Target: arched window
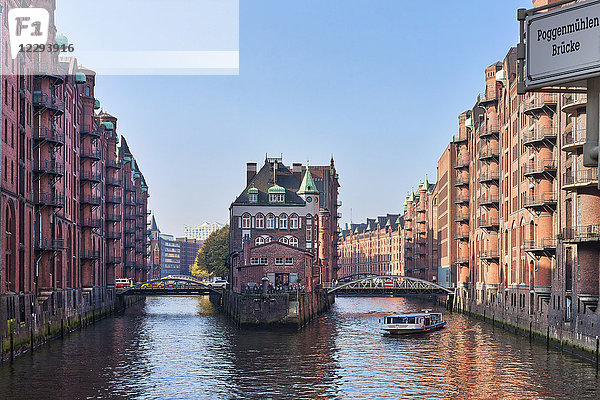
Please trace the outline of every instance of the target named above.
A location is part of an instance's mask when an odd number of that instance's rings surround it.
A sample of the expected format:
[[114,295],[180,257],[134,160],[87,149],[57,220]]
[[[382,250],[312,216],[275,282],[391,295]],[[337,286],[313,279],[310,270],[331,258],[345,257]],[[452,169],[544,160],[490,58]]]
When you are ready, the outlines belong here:
[[258,236],[260,237],[257,237],[255,241],[255,245],[261,245],[265,243],[265,241],[263,237],[262,236]]
[[284,244],[288,244],[289,242],[288,237],[281,237],[279,241]]
[[263,239],[264,237],[264,242],[266,243],[270,243],[272,240],[273,239],[269,236],[264,236]]
[[298,215],[296,214],[292,214],[290,217],[290,229],[298,229]]
[[244,214],[242,217],[242,228],[250,228],[250,215],[248,214]]
[[283,230],[286,229],[287,229],[287,224],[288,218],[286,214],[281,214],[279,218],[279,228]]
[[255,219],[256,219],[255,223],[255,227],[258,229],[264,229],[264,218],[263,214],[260,213],[256,215]]
[[298,247],[298,239],[296,237],[292,236],[290,238],[289,236],[288,244],[294,247]]
[[275,218],[273,214],[268,214],[267,219],[266,228],[269,229],[275,229]]

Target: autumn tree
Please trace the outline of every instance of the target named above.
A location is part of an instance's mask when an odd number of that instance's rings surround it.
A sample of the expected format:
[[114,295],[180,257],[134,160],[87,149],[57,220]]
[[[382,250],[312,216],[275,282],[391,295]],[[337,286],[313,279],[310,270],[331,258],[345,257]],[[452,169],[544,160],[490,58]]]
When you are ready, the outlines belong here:
[[190,266],[190,272],[195,276],[202,277],[227,276],[229,271],[229,226],[227,225],[222,228],[212,233],[204,242],[197,255],[194,265]]

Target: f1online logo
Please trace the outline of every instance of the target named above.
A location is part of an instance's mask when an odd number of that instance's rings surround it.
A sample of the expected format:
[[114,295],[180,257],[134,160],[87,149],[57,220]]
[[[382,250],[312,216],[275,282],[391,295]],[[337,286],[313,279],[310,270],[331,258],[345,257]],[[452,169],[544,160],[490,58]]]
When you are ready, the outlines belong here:
[[50,17],[48,10],[41,8],[14,8],[9,10],[8,15],[9,22],[10,40],[11,53],[12,59],[15,59],[24,45],[41,45],[46,44],[48,38],[49,22]]

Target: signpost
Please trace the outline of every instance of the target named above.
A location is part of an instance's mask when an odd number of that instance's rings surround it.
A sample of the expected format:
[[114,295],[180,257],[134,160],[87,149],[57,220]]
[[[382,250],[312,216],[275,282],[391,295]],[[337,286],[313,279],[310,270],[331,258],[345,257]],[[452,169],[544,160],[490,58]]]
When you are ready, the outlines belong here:
[[[586,111],[587,119],[586,143],[584,144],[583,165],[587,167],[600,167],[599,147],[600,125],[600,0],[591,0],[579,2],[572,0],[564,0],[528,10],[519,9],[517,17],[520,22],[520,42],[517,47],[518,94],[535,91],[548,92],[580,92],[575,87],[586,87],[587,99]],[[597,187],[600,189],[600,179]]]

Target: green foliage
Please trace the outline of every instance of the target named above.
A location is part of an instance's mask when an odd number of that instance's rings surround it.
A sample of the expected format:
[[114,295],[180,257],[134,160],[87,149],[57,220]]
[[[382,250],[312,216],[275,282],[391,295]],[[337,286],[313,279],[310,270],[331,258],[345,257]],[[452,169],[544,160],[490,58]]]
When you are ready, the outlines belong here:
[[194,276],[201,277],[227,276],[229,271],[229,226],[227,225],[222,228],[212,233],[205,241],[199,251],[194,265],[190,266],[190,271]]

